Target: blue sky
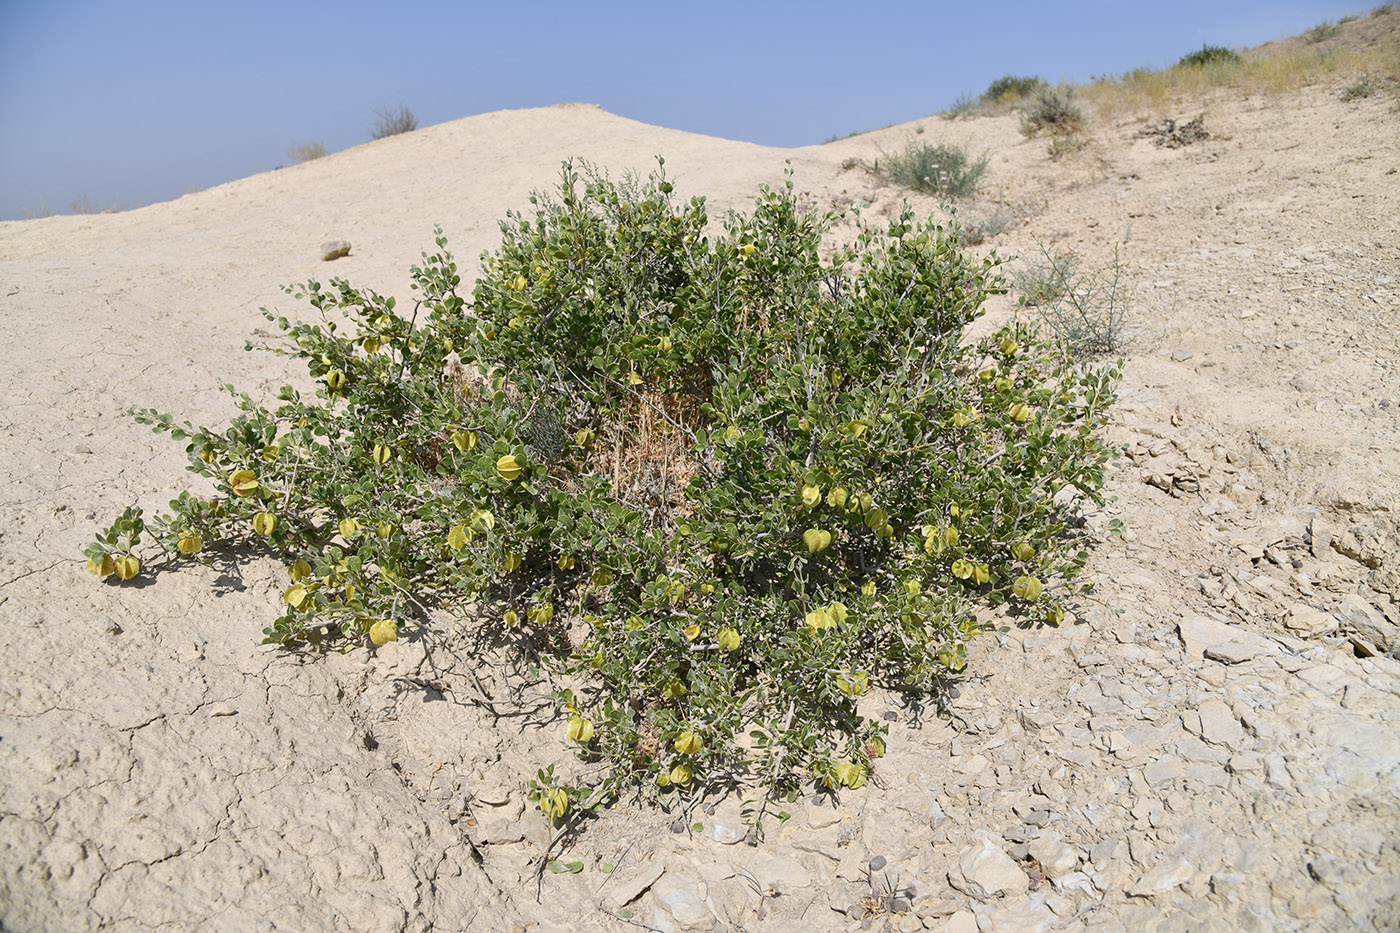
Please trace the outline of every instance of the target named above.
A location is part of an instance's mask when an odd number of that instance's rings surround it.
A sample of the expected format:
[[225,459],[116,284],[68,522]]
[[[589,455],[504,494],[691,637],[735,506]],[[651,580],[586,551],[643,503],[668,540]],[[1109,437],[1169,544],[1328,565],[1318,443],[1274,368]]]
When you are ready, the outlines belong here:
[[377,107],[405,104],[427,125],[491,110],[584,100],[645,123],[773,145],[793,146],[925,116],[1011,72],[1074,80],[1172,62],[1204,42],[1241,47],[1295,33],[1372,5],[1332,0],[1002,0],[998,3],[713,0],[709,2],[430,2],[242,3],[46,0],[0,0],[0,219],[17,219],[42,207],[64,213],[75,199],[101,206],[136,206],[285,165],[288,142],[316,140],[333,152],[367,140]]

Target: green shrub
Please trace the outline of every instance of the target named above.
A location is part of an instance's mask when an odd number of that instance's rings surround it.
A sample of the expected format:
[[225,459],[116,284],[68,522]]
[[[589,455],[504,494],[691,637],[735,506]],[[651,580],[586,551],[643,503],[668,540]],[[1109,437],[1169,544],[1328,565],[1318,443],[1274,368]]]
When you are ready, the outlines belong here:
[[992,81],[982,95],[981,100],[988,103],[1023,100],[1047,88],[1047,82],[1042,78],[1034,76],[1017,76],[1007,75]]
[[1178,67],[1202,67],[1221,64],[1235,64],[1242,61],[1241,56],[1233,50],[1227,47],[1203,44],[1201,49],[1184,56],[1178,61]]
[[987,154],[973,160],[965,147],[942,143],[938,144],[920,143],[910,138],[902,152],[888,153],[881,150],[881,157],[875,164],[876,173],[887,182],[929,194],[957,197],[969,197],[975,194],[989,162]]
[[1316,44],[1339,35],[1343,27],[1338,23],[1329,20],[1321,23],[1304,33],[1303,38],[1306,44]]
[[371,139],[376,140],[391,136],[414,131],[418,128],[418,121],[410,109],[401,105],[397,108],[381,107],[376,112],[376,124],[371,130]]
[[1125,333],[1131,307],[1131,293],[1124,281],[1123,268],[1117,257],[1106,269],[1093,272],[1080,272],[1078,258],[1072,253],[1052,253],[1042,244],[1038,244],[1042,256],[1023,261],[1022,268],[1012,274],[1020,305],[1036,308],[1042,323],[1071,354],[1084,357],[1118,354],[1125,348]]
[[1022,113],[1020,129],[1023,136],[1032,137],[1046,130],[1055,135],[1074,133],[1084,125],[1083,113],[1073,98],[1073,91],[1065,85],[1058,88],[1045,88],[1038,93],[1034,102]]
[[1339,96],[1342,101],[1349,102],[1354,100],[1367,98],[1373,95],[1375,91],[1375,86],[1368,75],[1363,75],[1360,80],[1344,89]]
[[321,158],[328,154],[322,142],[315,141],[299,144],[294,140],[289,143],[286,152],[287,157],[294,163],[301,163]]
[[953,119],[959,116],[970,113],[976,106],[978,101],[965,93],[960,93],[949,108],[943,113],[944,119]]
[[882,230],[866,226],[824,262],[821,241],[836,215],[800,211],[791,180],[711,230],[703,198],[678,204],[662,171],[643,184],[617,184],[566,163],[557,195],[532,197],[533,216],[509,215],[468,300],[444,237],[412,272],[413,310],[342,280],[288,289],[311,304],[312,320],[300,324],[264,311],[285,339],[268,349],[303,360],[317,387],[314,397],[284,386],[273,408],[237,393],[239,414],[221,431],[143,409],[137,419],[186,443],[189,469],[218,486],[208,499],[185,492],[151,523],[130,508],[86,550],[92,573],[127,580],[139,574],[142,535],[149,535],[168,560],[201,559],[213,544],[267,546],[290,566],[280,615],[265,631],[265,641],[290,647],[381,645],[457,614],[525,648],[584,689],[557,691],[573,747],[610,765],[595,793],[556,787],[543,771],[532,794],[551,818],[631,784],[676,787],[735,777],[774,787],[813,778],[833,788],[860,786],[884,747],[884,724],[861,715],[857,700],[873,686],[925,694],[965,664],[965,643],[979,631],[978,608],[999,606],[1027,622],[1056,623],[1079,594],[1087,533],[1054,497],[1071,486],[1098,502],[1108,449],[1097,437],[1119,373],[1078,364],[1020,324],[975,341],[963,339],[987,296],[999,290],[995,260],[975,261],[938,227],[904,213]]

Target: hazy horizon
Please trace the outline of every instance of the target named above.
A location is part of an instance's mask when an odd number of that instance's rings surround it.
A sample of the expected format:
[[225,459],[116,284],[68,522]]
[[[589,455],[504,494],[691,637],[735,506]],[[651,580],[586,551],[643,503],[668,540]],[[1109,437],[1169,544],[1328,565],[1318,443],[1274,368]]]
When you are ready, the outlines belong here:
[[585,100],[624,117],[665,127],[775,146],[798,146],[934,114],[1006,73],[1072,81],[1169,64],[1205,43],[1241,48],[1300,32],[1323,21],[1370,10],[1343,0],[1244,0],[1235,4],[1187,0],[1169,7],[1105,1],[1053,4],[1014,2],[983,9],[928,3],[884,3],[854,14],[848,5],[825,2],[758,4],[719,0],[698,8],[656,8],[645,3],[475,5],[438,3],[301,5],[245,4],[233,16],[223,7],[156,2],[115,5],[87,1],[0,6],[0,221],[48,211],[66,214],[75,201],[96,208],[142,206],[289,164],[288,143],[320,142],[331,153],[367,141],[379,107],[408,106],[422,127],[485,112]]

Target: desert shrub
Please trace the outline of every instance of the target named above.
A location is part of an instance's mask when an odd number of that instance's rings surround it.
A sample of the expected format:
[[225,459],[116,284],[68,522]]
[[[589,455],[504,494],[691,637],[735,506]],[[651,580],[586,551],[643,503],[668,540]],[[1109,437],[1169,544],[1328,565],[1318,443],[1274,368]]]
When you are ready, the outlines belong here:
[[1056,88],[1046,88],[1037,93],[1035,100],[1022,114],[1020,128],[1023,135],[1032,137],[1046,131],[1056,135],[1071,134],[1083,126],[1084,118],[1081,110],[1074,99],[1073,91],[1066,85]]
[[975,213],[960,213],[955,215],[956,230],[959,240],[966,245],[973,246],[982,244],[1004,232],[1012,222],[1012,217],[1001,205]]
[[944,119],[954,119],[959,116],[970,113],[976,106],[979,101],[965,93],[960,93],[955,99],[948,109],[943,113]]
[[992,81],[981,96],[981,100],[987,103],[1013,101],[1029,98],[1047,88],[1047,82],[1042,78],[1034,76],[1017,76],[1007,75]]
[[1034,307],[1043,325],[1073,355],[1088,357],[1119,353],[1125,348],[1126,328],[1131,308],[1131,293],[1124,280],[1123,268],[1116,254],[1113,262],[1103,269],[1089,272],[1080,271],[1078,257],[1071,253],[1054,253],[1038,242],[1040,256],[1025,260],[1012,276],[1019,303],[1024,307]]
[[315,141],[299,144],[294,140],[287,145],[286,155],[293,163],[301,163],[321,158],[328,154],[322,142]]
[[266,348],[306,362],[315,396],[284,386],[272,408],[235,393],[240,412],[224,430],[195,425],[146,409],[136,419],[185,443],[189,469],[217,486],[208,498],[185,492],[151,522],[131,507],[86,550],[92,573],[124,580],[140,575],[143,535],[171,561],[206,559],[213,544],[259,544],[284,558],[289,574],[278,617],[264,630],[265,642],[287,646],[380,646],[458,614],[529,650],[579,688],[558,690],[567,738],[580,753],[609,764],[595,795],[559,788],[543,772],[533,795],[552,817],[630,784],[677,789],[736,775],[772,786],[813,778],[833,788],[860,786],[884,747],[884,725],[863,715],[857,701],[874,686],[925,694],[965,664],[965,645],[981,628],[976,611],[996,606],[1029,622],[1057,624],[1080,593],[1087,534],[1054,494],[1070,486],[1098,502],[1108,449],[1098,438],[1119,372],[1080,364],[1021,323],[972,341],[964,333],[998,285],[995,260],[976,261],[931,221],[917,222],[908,209],[882,229],[867,225],[823,262],[822,239],[836,215],[801,211],[791,183],[762,191],[752,211],[711,230],[703,198],[679,203],[663,173],[621,185],[566,164],[556,195],[533,197],[529,215],[509,214],[468,300],[444,236],[412,271],[413,310],[341,279],[289,288],[314,312],[302,323],[264,311],[284,338]]
[[976,193],[989,162],[989,157],[985,154],[977,158],[970,156],[966,147],[943,143],[937,144],[923,143],[910,139],[903,150],[892,154],[882,151],[875,165],[876,173],[887,182],[930,194],[958,197],[969,197]]
[[1303,33],[1304,42],[1308,44],[1316,44],[1339,35],[1343,27],[1338,23],[1329,20],[1323,22]]
[[1238,63],[1242,61],[1241,56],[1233,50],[1227,47],[1203,44],[1201,49],[1183,56],[1178,63],[1178,67],[1203,67],[1213,65]]
[[383,107],[376,110],[376,122],[371,131],[370,139],[376,140],[391,136],[414,131],[419,127],[416,117],[408,107],[401,105],[395,108]]
[[1375,91],[1375,86],[1368,75],[1363,75],[1361,79],[1345,88],[1339,96],[1342,101],[1349,102],[1354,100],[1367,98],[1373,95]]

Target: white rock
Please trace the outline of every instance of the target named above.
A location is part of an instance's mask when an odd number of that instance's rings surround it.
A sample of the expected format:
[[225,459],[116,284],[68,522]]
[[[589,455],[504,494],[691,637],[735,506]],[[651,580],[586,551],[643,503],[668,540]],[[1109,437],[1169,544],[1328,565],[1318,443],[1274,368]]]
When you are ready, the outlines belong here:
[[1029,878],[1013,859],[989,838],[984,838],[979,842],[963,848],[948,875],[950,883],[956,889],[977,898],[988,898],[1000,895],[1015,895],[1024,893],[1029,888]]
[[1077,869],[1080,861],[1078,853],[1074,848],[1064,843],[1057,833],[1046,833],[1030,843],[1029,854],[1039,862],[1046,876],[1053,881]]
[[786,892],[792,889],[810,886],[812,882],[811,872],[797,859],[786,856],[775,856],[761,862],[754,866],[752,870],[754,877],[764,891]]
[[1219,700],[1209,700],[1198,706],[1201,728],[1201,736],[1204,740],[1213,744],[1233,748],[1243,741],[1244,731],[1228,705]]
[[1165,860],[1139,878],[1126,892],[1131,896],[1151,896],[1166,893],[1190,881],[1195,875],[1194,869],[1184,859],[1178,858],[1173,860]]
[[726,845],[732,845],[741,841],[746,833],[722,823],[717,822],[712,825],[709,835],[717,842]]
[[710,929],[714,922],[714,916],[699,893],[699,879],[687,874],[668,874],[664,875],[652,885],[652,894],[673,918],[679,929],[686,930]]
[[665,869],[663,861],[658,858],[643,865],[629,878],[613,886],[606,897],[614,908],[620,908],[634,900],[660,879]]
[[967,910],[960,910],[947,918],[942,928],[945,933],[978,933],[978,926],[975,914]]

